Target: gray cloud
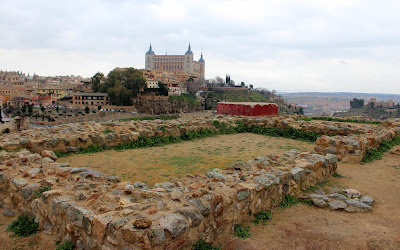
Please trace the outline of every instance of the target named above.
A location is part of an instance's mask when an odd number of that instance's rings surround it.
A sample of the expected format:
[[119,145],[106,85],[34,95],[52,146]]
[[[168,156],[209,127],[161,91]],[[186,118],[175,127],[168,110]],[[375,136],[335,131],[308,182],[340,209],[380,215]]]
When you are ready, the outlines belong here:
[[398,71],[400,55],[400,33],[397,26],[400,20],[397,12],[400,6],[400,2],[393,0],[374,1],[370,0],[300,0],[264,1],[260,0],[246,1],[221,1],[195,0],[182,2],[177,0],[141,1],[72,0],[63,2],[39,0],[35,1],[21,0],[17,1],[3,0],[0,10],[0,28],[2,35],[0,42],[0,68],[10,70],[20,70],[42,74],[78,74],[89,77],[99,70],[106,73],[116,66],[131,66],[139,68],[144,67],[144,55],[151,41],[156,53],[182,54],[186,51],[188,42],[192,43],[196,59],[202,50],[206,60],[206,74],[209,78],[228,73],[237,81],[243,81],[259,87],[274,88],[280,91],[348,91],[400,93],[399,75]]

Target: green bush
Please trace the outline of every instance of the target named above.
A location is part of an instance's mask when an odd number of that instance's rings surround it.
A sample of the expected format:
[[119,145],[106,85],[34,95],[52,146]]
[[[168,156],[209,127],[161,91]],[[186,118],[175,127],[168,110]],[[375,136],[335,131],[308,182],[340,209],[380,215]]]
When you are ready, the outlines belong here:
[[281,202],[281,203],[278,204],[279,207],[284,208],[288,208],[293,206],[297,204],[298,202],[299,204],[299,200],[295,197],[290,195],[285,195],[285,196]]
[[73,243],[71,242],[73,241],[69,241],[67,240],[63,242],[63,244],[58,245],[56,249],[57,250],[71,250],[75,249],[75,247]]
[[253,223],[258,224],[261,222],[263,224],[267,223],[265,222],[272,219],[272,211],[266,210],[261,210],[261,211],[253,215],[254,216]]
[[302,118],[298,118],[294,119],[297,121],[298,120],[310,121],[315,120],[329,121],[340,122],[359,123],[366,124],[370,124],[381,125],[382,123],[378,121],[357,120],[353,119],[334,118],[332,117],[304,117]]
[[389,151],[392,147],[400,144],[400,136],[394,136],[392,140],[382,142],[378,148],[373,148],[367,149],[361,162],[363,164],[371,162],[382,159],[382,157],[383,153]]
[[240,224],[236,224],[234,227],[234,235],[240,238],[244,238],[243,239],[247,238],[251,236],[250,229],[250,227],[246,227]]
[[35,217],[20,216],[15,220],[7,227],[6,231],[9,232],[13,232],[13,235],[10,237],[20,236],[18,237],[23,237],[31,235],[34,235],[38,230],[39,232],[39,223],[35,223]]
[[195,244],[193,245],[191,249],[194,250],[220,250],[222,248],[221,245],[219,245],[215,247],[213,245],[206,243],[205,243],[201,240],[200,240]]

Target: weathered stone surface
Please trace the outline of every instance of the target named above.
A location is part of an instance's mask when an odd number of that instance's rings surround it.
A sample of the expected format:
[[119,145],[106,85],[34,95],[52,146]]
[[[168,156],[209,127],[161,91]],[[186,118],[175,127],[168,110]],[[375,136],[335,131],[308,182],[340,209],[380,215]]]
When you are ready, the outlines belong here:
[[175,184],[170,182],[164,182],[162,183],[156,183],[154,186],[154,188],[157,188],[170,189],[175,187]]
[[338,157],[336,155],[332,154],[329,154],[329,153],[325,155],[325,157],[329,164],[330,163],[334,163],[338,162]]
[[356,198],[361,196],[361,194],[358,190],[352,189],[347,189],[343,190],[343,191],[351,197],[349,198]]
[[49,150],[42,150],[40,154],[43,157],[48,157],[54,160],[56,160],[58,158],[54,152]]
[[171,194],[171,199],[174,200],[178,200],[182,198],[183,197],[183,193],[179,191],[172,191]]
[[293,176],[293,178],[297,181],[295,182],[299,182],[301,177],[304,175],[305,171],[303,168],[295,167],[291,169],[291,173]]
[[226,180],[226,178],[223,174],[213,171],[209,171],[211,172],[207,172],[206,175],[209,178],[216,178],[220,180]]
[[312,198],[312,200],[315,206],[319,207],[324,208],[328,205],[326,203],[323,199],[317,198]]
[[329,194],[328,197],[334,199],[343,200],[343,201],[347,199],[346,196],[343,195],[338,193],[332,193],[334,194]]
[[347,204],[345,202],[337,200],[333,200],[328,202],[329,208],[333,209],[334,210],[341,210],[346,208],[347,206]]
[[237,199],[240,201],[246,199],[250,196],[250,190],[246,189],[245,190],[239,191],[237,194]]
[[16,178],[12,179],[11,183],[17,190],[23,188],[27,183],[28,182],[24,179],[23,179]]
[[139,219],[134,221],[133,224],[136,228],[143,229],[151,227],[152,223],[152,221],[148,219],[144,219],[146,218],[142,219]]
[[135,187],[142,190],[147,190],[151,189],[147,186],[148,185],[142,182],[136,182],[132,185]]
[[372,197],[368,196],[363,196],[362,198],[361,196],[360,202],[362,202],[370,206],[373,204],[374,200]]
[[152,229],[148,234],[149,239],[152,246],[160,244],[165,241],[165,233],[163,229]]
[[353,199],[347,199],[346,202],[349,206],[353,206],[353,207],[367,211],[371,211],[372,209],[372,207],[360,201]]
[[30,201],[34,199],[35,193],[40,187],[40,185],[38,184],[31,184],[26,186],[21,189],[21,193],[24,199],[28,201]]
[[178,209],[177,208],[176,212],[190,219],[191,228],[192,227],[198,226],[202,221],[203,219],[203,216],[201,215],[199,210],[193,207],[182,207]]
[[4,216],[11,217],[15,216],[16,214],[15,212],[7,208],[4,208],[2,213],[3,213]]
[[269,178],[268,177],[256,176],[254,179],[254,181],[258,182],[259,184],[265,188],[267,188],[273,185],[275,182]]
[[180,215],[172,213],[170,213],[160,218],[160,226],[161,228],[169,231],[174,238],[182,234],[188,229],[189,225],[189,223]]

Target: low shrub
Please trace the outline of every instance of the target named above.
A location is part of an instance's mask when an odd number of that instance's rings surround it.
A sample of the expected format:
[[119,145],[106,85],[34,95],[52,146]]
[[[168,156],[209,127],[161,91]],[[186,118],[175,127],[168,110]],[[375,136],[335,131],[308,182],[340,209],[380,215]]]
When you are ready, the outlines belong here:
[[246,227],[240,224],[236,224],[234,227],[234,235],[240,238],[244,238],[243,239],[247,238],[251,236],[250,229],[250,227]]
[[285,195],[285,196],[281,202],[281,203],[278,204],[279,207],[284,208],[288,208],[293,206],[299,203],[299,201],[296,197],[289,195]]
[[34,235],[38,230],[39,232],[39,223],[35,222],[35,217],[21,216],[20,216],[15,220],[7,227],[6,231],[9,232],[13,232],[13,234],[11,237],[19,236],[20,237],[25,237],[30,235]]
[[[75,248],[74,243],[73,245],[72,241],[66,240],[61,244],[55,244],[58,245],[56,249],[57,250],[74,250]],[[60,243],[59,241],[58,243]]]
[[205,243],[201,240],[200,239],[197,243],[192,246],[191,250],[218,250],[222,249],[222,245],[214,246],[208,243]]
[[258,224],[261,222],[262,224],[266,224],[266,220],[267,221],[272,219],[272,211],[266,210],[261,210],[261,211],[253,215],[254,216],[253,223]]
[[52,187],[50,186],[45,186],[40,188],[35,192],[34,197],[36,198],[40,198],[42,193],[47,191],[51,190]]

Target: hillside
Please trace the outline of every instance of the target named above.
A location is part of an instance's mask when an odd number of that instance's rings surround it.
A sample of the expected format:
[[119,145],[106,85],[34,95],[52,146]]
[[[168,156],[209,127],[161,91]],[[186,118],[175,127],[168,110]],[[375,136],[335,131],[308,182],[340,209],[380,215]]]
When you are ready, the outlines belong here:
[[370,118],[375,119],[400,118],[400,109],[387,109],[376,107],[372,108],[369,106],[363,106],[365,107],[357,108],[351,108],[346,112],[340,113],[336,113],[333,115],[337,117],[352,116],[361,116]]

